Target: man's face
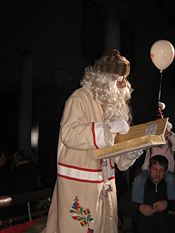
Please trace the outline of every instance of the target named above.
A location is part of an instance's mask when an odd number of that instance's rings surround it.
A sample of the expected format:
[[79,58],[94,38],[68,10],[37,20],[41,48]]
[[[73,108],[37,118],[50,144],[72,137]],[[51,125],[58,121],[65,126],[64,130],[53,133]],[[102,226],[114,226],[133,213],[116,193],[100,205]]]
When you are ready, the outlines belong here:
[[115,83],[117,87],[118,88],[122,88],[126,87],[127,81],[127,80],[124,76],[120,76],[116,75],[118,76],[116,81],[115,82]]
[[159,183],[163,178],[164,180],[165,174],[166,176],[166,171],[165,167],[161,165],[157,162],[156,164],[151,165],[151,167],[149,169],[149,173],[150,177],[154,184],[155,183]]

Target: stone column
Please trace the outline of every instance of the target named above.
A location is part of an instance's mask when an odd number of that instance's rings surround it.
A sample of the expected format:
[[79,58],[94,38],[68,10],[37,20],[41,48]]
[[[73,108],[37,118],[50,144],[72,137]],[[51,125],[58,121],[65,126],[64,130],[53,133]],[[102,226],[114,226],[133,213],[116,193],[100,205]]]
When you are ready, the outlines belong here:
[[120,24],[122,17],[122,16],[127,9],[128,5],[125,1],[119,0],[121,1],[105,1],[103,6],[102,9],[103,13],[105,17],[105,35],[104,48],[104,52],[108,53],[112,51],[114,50],[112,49],[118,49],[120,52],[121,47],[120,38],[120,33],[121,29]]
[[105,29],[104,52],[106,53],[110,53],[114,48],[120,50],[120,23],[118,19],[114,17],[109,17],[107,16],[105,24]]
[[20,88],[19,109],[19,115],[18,136],[18,147],[19,149],[23,149],[28,154],[31,150],[31,135],[32,115],[32,52],[30,48],[19,48],[18,51],[20,52],[21,58],[21,73]]

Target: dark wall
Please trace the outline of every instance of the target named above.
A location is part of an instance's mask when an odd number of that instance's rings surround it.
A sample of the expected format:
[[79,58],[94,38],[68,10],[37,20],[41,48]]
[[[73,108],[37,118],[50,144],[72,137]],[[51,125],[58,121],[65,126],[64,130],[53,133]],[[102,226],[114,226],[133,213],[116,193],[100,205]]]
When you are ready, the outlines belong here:
[[[166,1],[166,6],[162,1],[154,0],[140,1],[139,3],[135,1],[119,1],[81,0],[75,1],[63,0],[65,1],[36,2],[32,5],[5,2],[0,9],[1,15],[2,33],[0,46],[1,50],[0,61],[0,82],[1,98],[0,105],[1,109],[0,124],[1,136],[0,143],[0,147],[17,147],[18,123],[18,106],[20,82],[21,57],[19,49],[26,47],[33,50],[33,122],[39,122],[39,171],[43,179],[48,183],[54,180],[56,173],[56,155],[59,127],[61,116],[65,101],[72,92],[79,86],[79,82],[82,77],[84,68],[92,62],[103,53],[104,47],[105,28],[106,12],[112,12],[112,17],[120,21],[120,29],[121,53],[127,57],[131,63],[131,68],[130,81],[134,90],[131,102],[133,114],[133,120],[135,124],[155,119],[156,115],[160,78],[159,70],[153,65],[149,54],[151,46],[154,42],[160,39],[167,39],[175,46],[174,31],[175,25],[172,18],[169,18],[169,10],[175,9],[173,1]],[[166,105],[165,113],[175,125],[175,120],[174,116],[175,112],[174,104],[175,94],[175,72],[174,62],[163,72],[162,95],[161,99]]]

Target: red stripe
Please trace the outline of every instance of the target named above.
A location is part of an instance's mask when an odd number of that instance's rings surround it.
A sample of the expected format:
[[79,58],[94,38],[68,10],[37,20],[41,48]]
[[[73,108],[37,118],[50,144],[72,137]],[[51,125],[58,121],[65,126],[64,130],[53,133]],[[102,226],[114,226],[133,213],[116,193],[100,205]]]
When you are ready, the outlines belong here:
[[94,145],[96,148],[97,150],[98,148],[98,147],[96,143],[95,130],[95,125],[93,121],[92,124],[92,133]]
[[[83,180],[85,179],[81,180],[83,179],[73,178],[71,177],[58,174],[57,175],[63,178],[76,181],[88,183],[103,183],[104,181],[103,180],[99,181],[91,180]],[[115,178],[115,176],[108,179],[109,180],[115,179]]]
[[5,229],[1,229],[0,232],[1,233],[13,233],[11,232],[16,233],[21,233],[25,231],[34,225],[38,220],[39,219],[36,219],[30,222],[29,221],[24,223],[19,224],[14,226],[11,226]]
[[113,167],[112,165],[111,158],[109,160],[110,162],[110,166],[113,170],[115,168],[115,164]]
[[66,167],[75,169],[84,171],[93,172],[100,172],[103,170],[101,169],[89,169],[75,166],[61,163],[59,161],[58,165],[60,165]]
[[110,180],[116,179],[115,178],[115,176],[112,177],[107,179]]

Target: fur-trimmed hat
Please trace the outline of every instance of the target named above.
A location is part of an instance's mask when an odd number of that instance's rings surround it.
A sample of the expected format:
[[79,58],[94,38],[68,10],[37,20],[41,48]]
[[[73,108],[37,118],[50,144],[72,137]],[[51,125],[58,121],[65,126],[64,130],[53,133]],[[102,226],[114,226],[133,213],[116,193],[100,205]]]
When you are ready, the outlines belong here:
[[120,55],[118,50],[114,49],[112,53],[112,54],[107,55],[103,55],[100,59],[96,60],[96,61],[93,67],[94,71],[98,72],[107,73],[116,74],[120,76],[122,76],[126,78],[129,75],[130,71],[130,63],[125,57]]

